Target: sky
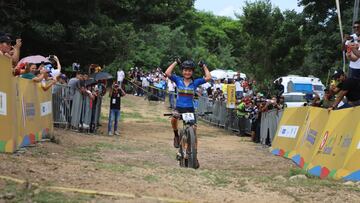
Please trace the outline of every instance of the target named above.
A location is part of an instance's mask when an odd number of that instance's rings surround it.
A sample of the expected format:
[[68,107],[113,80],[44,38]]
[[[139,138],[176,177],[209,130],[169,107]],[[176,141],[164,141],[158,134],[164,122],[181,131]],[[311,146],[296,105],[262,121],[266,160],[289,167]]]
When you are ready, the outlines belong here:
[[[195,4],[195,8],[199,10],[212,12],[216,15],[222,16],[226,16],[230,17],[235,18],[234,12],[241,14],[242,12],[242,8],[245,4],[246,0],[196,0]],[[272,4],[279,7],[282,11],[289,9],[291,10],[293,9],[297,11],[297,12],[301,12],[302,8],[297,6],[297,0],[271,0]],[[254,2],[254,0],[249,1]]]

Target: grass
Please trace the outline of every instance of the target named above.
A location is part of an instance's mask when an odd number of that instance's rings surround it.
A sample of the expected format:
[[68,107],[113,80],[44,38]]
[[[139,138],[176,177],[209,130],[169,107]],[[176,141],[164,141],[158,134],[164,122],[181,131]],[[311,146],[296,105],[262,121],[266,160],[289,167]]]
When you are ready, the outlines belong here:
[[154,122],[165,123],[170,123],[170,120],[168,119],[163,118],[159,117],[154,117],[156,118],[152,118],[150,119]]
[[73,156],[80,157],[81,160],[97,162],[102,160],[102,159],[98,153],[99,153],[103,150],[111,150],[120,151],[128,153],[132,153],[143,149],[139,147],[136,147],[124,144],[114,144],[102,142],[103,143],[97,143],[87,146],[83,146],[77,147],[73,149],[68,153]]
[[143,119],[144,117],[138,112],[122,112],[121,116],[121,120],[130,119]]
[[82,147],[78,147],[74,148],[69,152],[71,156],[79,157],[81,160],[88,161],[96,162],[101,160],[101,157],[98,155],[96,154],[100,152],[100,148],[99,148],[95,146],[80,146]]
[[231,174],[227,172],[221,171],[213,171],[205,170],[201,172],[200,171],[200,175],[206,178],[213,186],[220,187],[224,187],[230,184],[232,181],[230,180]]
[[0,195],[12,194],[13,197],[4,202],[34,202],[43,203],[52,202],[69,203],[88,202],[95,198],[93,197],[95,196],[90,196],[79,194],[65,194],[63,193],[50,191],[43,189],[33,187],[29,189],[26,188],[22,185],[17,185],[16,183],[10,182],[6,182],[4,188],[1,188]]
[[149,183],[159,182],[157,181],[159,181],[159,177],[154,175],[148,175],[143,178],[143,179]]
[[133,167],[128,165],[119,164],[105,163],[96,163],[95,166],[96,168],[101,169],[102,169],[114,172],[124,173],[132,171]]

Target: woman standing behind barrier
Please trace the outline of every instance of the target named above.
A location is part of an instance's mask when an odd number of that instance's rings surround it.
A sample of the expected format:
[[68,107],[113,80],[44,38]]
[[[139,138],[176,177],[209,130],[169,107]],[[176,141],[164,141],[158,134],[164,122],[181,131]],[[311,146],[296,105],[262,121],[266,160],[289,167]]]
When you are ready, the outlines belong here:
[[110,101],[110,108],[108,126],[108,135],[111,136],[113,135],[112,128],[112,124],[114,121],[114,133],[115,135],[119,135],[118,131],[117,133],[118,123],[120,119],[121,99],[121,97],[126,95],[126,94],[122,88],[120,88],[118,84],[113,84],[113,86],[109,93]]

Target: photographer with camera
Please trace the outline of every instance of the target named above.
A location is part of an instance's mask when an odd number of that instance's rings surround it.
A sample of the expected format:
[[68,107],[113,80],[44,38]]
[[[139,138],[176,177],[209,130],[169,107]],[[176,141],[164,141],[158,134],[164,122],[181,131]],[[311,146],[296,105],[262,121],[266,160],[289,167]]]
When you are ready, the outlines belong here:
[[[119,123],[121,112],[120,114],[121,106],[121,97],[125,96],[126,94],[124,90],[120,87],[118,83],[114,83],[109,93],[110,101],[110,108],[108,126],[108,135],[111,136],[114,134],[115,135],[119,135],[118,130],[118,121]],[[112,131],[112,127],[114,121],[114,131]]]
[[19,38],[18,37],[15,41],[11,39],[11,35],[7,33],[1,32],[0,33],[0,55],[3,55],[8,57],[12,59],[13,67],[15,67],[19,61],[20,54],[20,50],[22,45],[22,40]]
[[350,62],[349,66],[349,70],[348,77],[351,78],[360,79],[360,53],[358,39],[360,35],[360,21],[356,21],[353,26],[354,34],[350,35],[346,35],[344,41],[343,46],[344,44],[343,49],[346,50],[346,54],[347,58]]

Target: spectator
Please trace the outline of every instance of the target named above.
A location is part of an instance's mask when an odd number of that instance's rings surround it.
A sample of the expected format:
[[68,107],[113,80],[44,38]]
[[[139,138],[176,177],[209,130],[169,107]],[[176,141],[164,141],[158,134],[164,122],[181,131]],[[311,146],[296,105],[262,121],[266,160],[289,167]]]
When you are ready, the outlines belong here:
[[10,34],[7,34],[3,32],[0,32],[0,55],[4,55],[12,59],[13,67],[15,67],[19,61],[20,54],[20,50],[22,45],[22,40],[20,39],[16,39],[16,42],[14,46],[11,46],[12,39],[11,38]]
[[[274,90],[275,88],[275,94],[277,97],[281,96],[284,92],[284,84],[283,86],[282,82],[283,81],[281,77],[280,79],[275,81]],[[290,89],[288,86],[288,92],[292,92],[289,90],[293,88],[291,87]]]
[[73,71],[77,72],[80,71],[80,63],[74,62],[72,65],[72,67]]
[[358,39],[360,35],[360,21],[356,21],[353,26],[354,34],[350,36],[346,36],[345,43],[344,41],[345,46],[344,47],[347,51],[346,55],[348,59],[349,61],[350,59],[349,70],[349,75],[348,73],[349,78],[351,78],[360,79],[360,58],[359,60],[360,54],[358,40]]
[[122,85],[125,78],[125,74],[123,70],[121,69],[120,68],[117,72],[117,81],[120,87],[124,87]]
[[45,71],[44,69],[41,74],[38,73],[41,73],[37,70],[37,66],[36,65],[32,63],[28,63],[25,68],[25,70],[24,74],[20,75],[21,78],[27,79],[31,80],[35,82],[40,82],[44,79],[44,75]]
[[339,82],[335,91],[335,93],[338,93],[336,100],[333,105],[329,108],[327,109],[332,110],[336,109],[346,95],[347,101],[343,106],[339,107],[342,108],[348,108],[358,106],[360,105],[360,80],[358,79],[352,78],[348,78],[342,70],[337,70],[333,76],[333,78]]
[[114,121],[114,133],[115,135],[119,135],[118,130],[117,132],[118,127],[118,123],[120,119],[121,101],[121,97],[126,95],[124,91],[120,88],[118,84],[114,84],[112,88],[109,93],[110,101],[110,108],[108,126],[108,135],[111,136],[113,135],[112,128],[112,124]]
[[245,127],[246,121],[246,120],[248,117],[248,112],[246,111],[246,107],[247,107],[245,99],[241,100],[240,101],[240,102],[236,109],[237,111],[238,122],[239,130],[239,136],[245,136],[246,131],[245,133],[246,125]]
[[324,97],[321,101],[320,104],[321,107],[324,108],[330,108],[333,104],[335,100],[335,99],[334,95],[333,95],[331,90],[327,89],[325,89],[324,92],[325,92]]
[[241,81],[241,79],[237,79],[235,83],[236,95],[236,99],[242,99],[243,95],[244,89],[242,86]]
[[170,106],[168,107],[171,109],[175,109],[175,85],[176,87],[175,83],[168,78],[167,80],[167,84],[169,97],[169,102]]
[[43,76],[43,79],[41,81],[41,88],[45,91],[49,90],[53,85],[57,83],[57,80],[59,80],[60,75],[57,76],[52,79],[49,77],[50,73],[50,71],[45,69],[41,71],[43,71],[43,73],[40,73],[38,74]]

